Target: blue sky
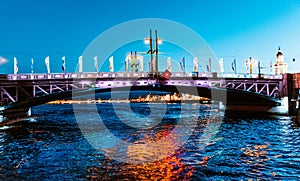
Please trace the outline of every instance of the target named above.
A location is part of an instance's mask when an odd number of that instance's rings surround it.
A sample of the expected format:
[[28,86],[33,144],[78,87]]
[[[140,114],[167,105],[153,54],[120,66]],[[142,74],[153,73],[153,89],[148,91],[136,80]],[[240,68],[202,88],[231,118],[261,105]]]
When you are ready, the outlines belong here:
[[[120,1],[116,0],[101,0],[97,1],[81,0],[51,0],[40,1],[28,0],[24,1],[16,0],[0,0],[0,56],[7,58],[9,62],[0,66],[0,73],[13,73],[13,57],[17,56],[19,63],[19,73],[30,73],[30,58],[34,58],[35,62],[34,66],[35,72],[46,72],[44,58],[49,55],[52,72],[61,72],[61,56],[67,56],[67,69],[70,73],[76,68],[78,56],[82,54],[84,50],[99,34],[112,27],[126,21],[143,18],[158,18],[169,19],[186,25],[203,37],[213,50],[218,58],[224,57],[225,72],[232,72],[230,67],[233,59],[237,59],[238,72],[244,72],[244,61],[250,56],[261,61],[263,66],[269,67],[269,61],[274,61],[278,46],[280,46],[289,65],[289,72],[300,72],[300,0],[290,0],[240,1],[236,0],[220,1],[189,0],[185,1],[169,0],[160,1],[156,0],[149,1],[137,0]],[[123,57],[117,57],[114,64],[123,64]],[[293,57],[297,60],[292,62]]]

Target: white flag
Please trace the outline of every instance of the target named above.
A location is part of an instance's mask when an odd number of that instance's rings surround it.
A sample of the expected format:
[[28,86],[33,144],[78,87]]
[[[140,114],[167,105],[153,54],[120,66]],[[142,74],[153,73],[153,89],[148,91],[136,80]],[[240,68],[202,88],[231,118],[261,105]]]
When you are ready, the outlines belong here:
[[3,57],[0,56],[0,65],[4,64],[8,62],[8,60]]
[[219,61],[220,73],[224,73],[224,67],[223,62],[224,64],[224,59],[222,58],[220,58]]
[[98,57],[96,55],[94,58],[94,63],[96,72],[99,72],[98,65]]
[[110,67],[109,65],[110,72],[114,72],[114,66],[113,57],[112,55],[109,59],[109,61]]
[[129,56],[126,56],[125,63],[125,71],[128,72],[128,66]]
[[167,69],[170,73],[171,71],[171,57],[168,57],[167,60]]
[[32,57],[31,59],[31,73],[34,73],[34,68],[33,70],[34,66],[33,68],[34,63],[34,59]]
[[140,56],[139,58],[140,64],[139,62],[140,68],[140,72],[143,72],[143,56]]
[[246,60],[245,63],[246,72],[248,75],[249,71],[248,73],[249,69],[249,64],[250,64],[248,60]]
[[17,66],[18,62],[16,57],[14,57],[14,74],[17,74],[18,72],[18,64]]
[[66,71],[66,57],[64,55],[62,58],[63,63],[62,64],[62,69],[65,73]]
[[198,58],[196,57],[195,56],[193,60],[194,68],[194,72],[198,72]]
[[78,70],[80,73],[83,72],[82,60],[82,56],[80,56],[78,60]]
[[49,57],[48,55],[45,59],[45,63],[47,70],[48,75],[50,72],[50,64]]
[[270,64],[270,72],[273,73],[273,64],[271,59]]

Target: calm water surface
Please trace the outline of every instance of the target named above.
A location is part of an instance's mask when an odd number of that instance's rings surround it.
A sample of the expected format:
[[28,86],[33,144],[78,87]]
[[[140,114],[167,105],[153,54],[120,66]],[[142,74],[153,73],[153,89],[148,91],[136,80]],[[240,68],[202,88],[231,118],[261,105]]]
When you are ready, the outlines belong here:
[[[156,103],[155,108],[166,107],[166,113],[163,119],[157,124],[146,119],[151,111],[148,104],[131,104],[131,109],[141,118],[130,122],[134,124],[148,124],[147,129],[137,129],[127,125],[120,121],[112,108],[112,104],[105,103],[97,105],[98,110],[107,128],[118,138],[131,143],[141,143],[150,141],[154,142],[168,135],[176,126],[180,118],[193,122],[196,126],[192,134],[184,145],[173,154],[161,160],[137,165],[128,163],[123,163],[112,159],[104,153],[97,150],[85,139],[77,123],[72,105],[45,105],[34,107],[32,111],[34,117],[12,126],[0,128],[0,180],[250,180],[300,180],[300,130],[289,117],[250,119],[226,119],[220,123],[213,120],[218,118],[218,114],[208,106],[196,104],[188,104],[189,111],[182,111],[179,104],[160,105]],[[87,106],[81,111],[87,122],[93,120],[89,113],[94,109]],[[132,150],[128,148],[126,154],[133,153],[147,158],[147,153],[139,150]],[[173,144],[171,140],[163,144],[160,150],[168,149],[168,145]],[[131,120],[125,109],[119,113]],[[190,114],[197,114],[197,119],[190,119]],[[112,149],[108,149],[110,155],[116,154]]]

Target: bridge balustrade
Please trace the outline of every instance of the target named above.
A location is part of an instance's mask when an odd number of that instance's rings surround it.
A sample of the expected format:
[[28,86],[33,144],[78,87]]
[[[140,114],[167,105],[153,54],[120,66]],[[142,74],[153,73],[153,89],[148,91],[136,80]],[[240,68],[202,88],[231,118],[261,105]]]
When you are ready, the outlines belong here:
[[[151,77],[151,73],[147,72],[93,72],[86,72],[82,73],[63,73],[41,74],[7,74],[7,80],[38,80],[59,79],[90,78],[111,78],[132,77]],[[192,72],[188,73],[182,72],[172,72],[170,77],[197,77],[218,78],[250,78],[257,79],[261,77],[261,79],[283,79],[283,75],[260,75],[262,76],[257,75],[253,74],[254,75],[244,74],[220,74],[213,72]],[[163,71],[158,74],[163,75]]]

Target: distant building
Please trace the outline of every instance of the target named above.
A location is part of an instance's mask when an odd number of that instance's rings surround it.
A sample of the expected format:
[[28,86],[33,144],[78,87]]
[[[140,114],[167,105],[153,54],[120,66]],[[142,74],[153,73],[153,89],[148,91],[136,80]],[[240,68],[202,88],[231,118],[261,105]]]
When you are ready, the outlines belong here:
[[284,62],[284,58],[283,54],[280,49],[280,48],[279,46],[278,51],[276,55],[276,64],[275,62],[274,67],[275,75],[278,75],[287,73],[287,70],[288,64]]

